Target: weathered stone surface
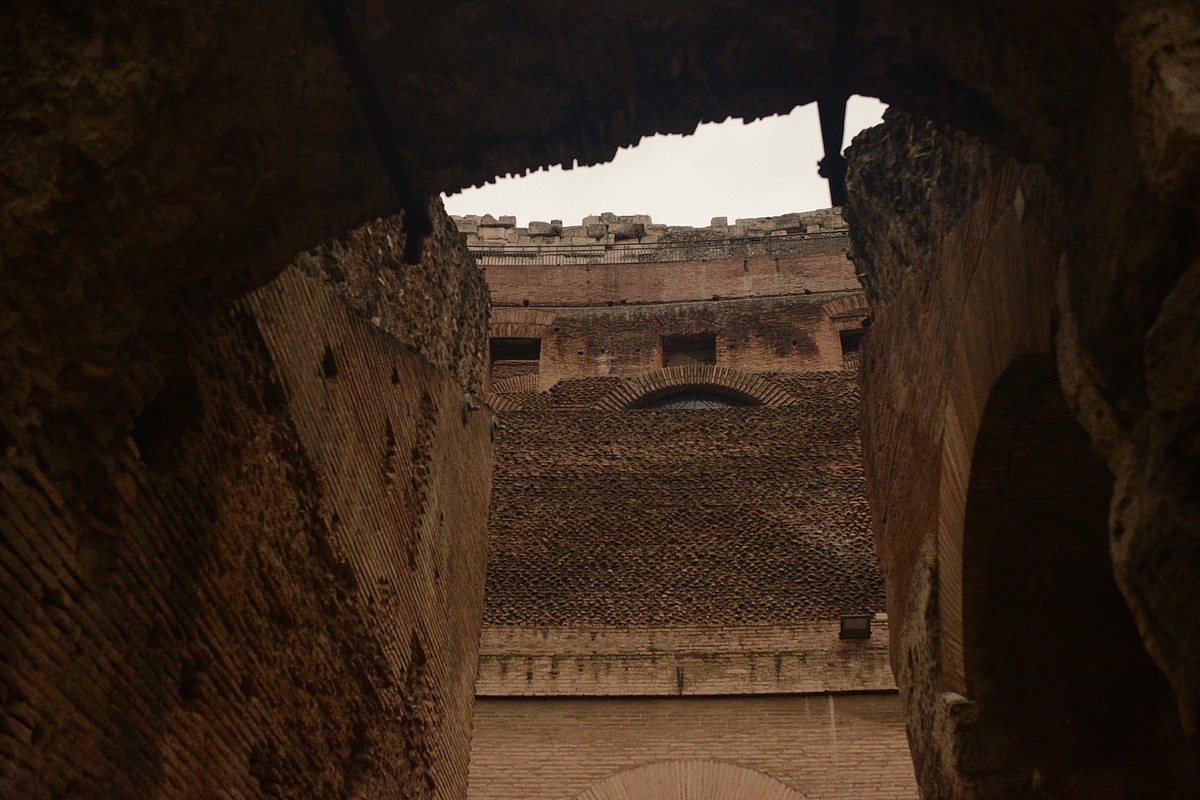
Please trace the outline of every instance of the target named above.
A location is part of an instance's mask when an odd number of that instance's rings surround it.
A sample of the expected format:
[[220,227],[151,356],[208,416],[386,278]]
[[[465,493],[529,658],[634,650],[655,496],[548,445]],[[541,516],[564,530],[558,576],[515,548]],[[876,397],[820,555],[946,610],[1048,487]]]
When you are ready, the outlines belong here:
[[[1045,173],[1004,158],[981,143],[929,123],[893,114],[885,125],[861,136],[851,150],[851,224],[854,256],[872,301],[873,319],[863,349],[864,448],[876,539],[889,585],[889,609],[895,626],[893,660],[911,721],[919,782],[925,797],[1185,797],[1200,788],[1193,748],[1180,724],[1188,722],[1188,666],[1156,653],[1156,631],[1141,619],[1151,603],[1172,603],[1164,619],[1177,619],[1194,597],[1189,581],[1151,597],[1145,575],[1133,575],[1121,548],[1149,537],[1167,548],[1174,571],[1195,563],[1188,496],[1141,490],[1141,503],[1153,497],[1161,516],[1136,528],[1122,520],[1130,494],[1121,484],[1148,466],[1128,451],[1143,422],[1125,427],[1105,405],[1095,384],[1095,359],[1079,346],[1078,323],[1069,317],[1070,282],[1112,269],[1091,241],[1070,243],[1062,238],[1064,205]],[[1070,427],[1066,401],[1102,446],[1117,488],[1072,488],[1092,458],[1082,431],[1069,442],[1056,439]],[[1018,366],[1034,355],[1044,359],[1050,388],[1028,381],[999,402],[993,396]],[[1124,217],[1107,235],[1108,245],[1127,249],[1152,219]],[[1000,484],[1002,496],[1026,498],[1004,512],[987,491]],[[1191,395],[1173,393],[1179,421],[1187,425]],[[1176,687],[1174,698],[1146,654],[1142,639]],[[1023,541],[1019,556],[988,541]],[[1057,356],[1066,400],[1058,390],[1052,360]],[[1121,596],[1111,579],[1109,532]],[[1188,642],[1194,627],[1182,622],[1175,630]],[[1072,620],[1070,633],[1056,624],[1055,612]],[[1120,381],[1138,383],[1128,364]],[[1037,660],[1035,676],[1020,664]],[[996,445],[1004,425],[1016,426]]]
[[[1060,283],[1056,305],[1058,370],[1078,417],[1118,477],[1113,508],[1115,568],[1148,649],[1170,677],[1185,725],[1195,733],[1200,719],[1200,633],[1196,574],[1197,383],[1194,374],[1198,253],[1195,3],[1182,0],[908,2],[863,0],[845,32],[851,47],[835,47],[834,2],[658,2],[557,7],[519,3],[505,15],[481,13],[474,4],[322,3],[317,6],[226,0],[200,8],[173,0],[116,0],[96,5],[54,2],[20,3],[0,20],[0,101],[5,109],[0,154],[0,233],[3,243],[0,361],[3,439],[64,497],[77,497],[93,518],[105,519],[103,496],[121,468],[132,420],[149,404],[212,319],[319,241],[407,205],[417,218],[427,196],[548,163],[602,161],[647,133],[692,131],[698,121],[781,112],[837,88],[873,95],[974,134],[1001,155],[1044,167],[1048,189],[987,197],[996,209],[1013,209],[1022,229],[1042,223]],[[938,169],[984,170],[978,157],[960,163],[915,145],[896,172],[914,171],[918,181],[881,181],[899,194],[859,198],[879,205],[872,259],[920,265],[922,248],[943,238],[933,220],[960,218],[977,189],[951,175],[930,206],[919,175]],[[884,542],[904,572],[929,576],[920,547]],[[962,302],[931,287],[908,297],[920,313]],[[36,617],[40,595],[27,587],[8,606],[19,623]],[[969,230],[955,247],[972,264],[983,240]],[[892,588],[898,608],[930,587],[901,585]],[[915,435],[902,415],[884,436],[904,441]],[[46,538],[55,523],[45,519],[21,535]],[[914,687],[932,679],[918,668],[901,676]],[[918,408],[910,415],[918,429],[930,425]],[[909,331],[928,332],[915,310]],[[932,208],[921,222],[911,198]]]
[[462,386],[344,306],[334,293],[291,269],[204,329],[153,401],[138,416],[124,447],[108,456],[109,468],[83,490],[47,472],[37,451],[9,442],[0,471],[0,604],[5,608],[0,796],[18,798],[77,796],[129,798],[235,794],[246,797],[461,797],[465,786],[471,690],[482,596],[491,424],[485,412],[464,413]]
[[419,264],[411,265],[403,262],[404,235],[398,217],[374,221],[341,239],[330,240],[296,258],[295,265],[302,273],[322,280],[362,316],[421,354],[427,361],[473,391],[480,390],[487,351],[488,290],[477,267],[455,227],[435,200],[429,211],[435,227],[426,241],[424,257]]

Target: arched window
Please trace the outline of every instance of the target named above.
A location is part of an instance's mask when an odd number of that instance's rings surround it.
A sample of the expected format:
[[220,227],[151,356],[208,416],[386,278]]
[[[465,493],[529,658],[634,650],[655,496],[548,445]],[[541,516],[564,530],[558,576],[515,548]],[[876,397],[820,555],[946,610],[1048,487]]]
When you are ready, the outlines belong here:
[[753,403],[728,395],[701,389],[690,389],[656,398],[644,404],[641,408],[655,410],[683,410],[734,407],[747,407]]

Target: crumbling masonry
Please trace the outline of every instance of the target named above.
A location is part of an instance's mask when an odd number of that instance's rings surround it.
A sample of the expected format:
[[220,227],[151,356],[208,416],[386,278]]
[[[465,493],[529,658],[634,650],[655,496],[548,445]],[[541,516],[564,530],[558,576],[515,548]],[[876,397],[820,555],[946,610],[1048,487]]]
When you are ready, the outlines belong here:
[[1200,236],[1200,18],[1190,0],[749,2],[521,3],[498,10],[471,3],[117,0],[21,3],[0,19],[0,451],[0,795],[7,797],[462,797],[466,790],[467,732],[482,595],[492,421],[481,397],[487,333],[483,282],[434,196],[501,175],[555,163],[597,163],[647,134],[690,132],[698,121],[768,115],[849,91],[879,97],[897,111],[851,147],[846,221],[874,319],[861,346],[862,452],[873,537],[885,580],[893,664],[923,797],[1196,797],[1200,720]]

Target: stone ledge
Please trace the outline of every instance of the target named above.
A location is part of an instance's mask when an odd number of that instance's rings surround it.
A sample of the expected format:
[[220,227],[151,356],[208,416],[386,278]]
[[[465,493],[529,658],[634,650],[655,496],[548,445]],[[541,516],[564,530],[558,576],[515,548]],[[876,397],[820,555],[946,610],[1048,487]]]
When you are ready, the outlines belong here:
[[781,627],[746,626],[733,628],[609,626],[573,627],[485,626],[482,634],[479,671],[476,686],[476,696],[629,696],[795,694],[846,691],[888,691],[896,688],[888,659],[889,627],[883,615],[876,617],[871,640],[840,640],[838,620]]
[[465,236],[468,247],[475,249],[523,251],[532,248],[562,248],[591,247],[621,244],[675,245],[696,244],[746,238],[750,239],[776,236],[844,233],[848,228],[837,207],[771,217],[742,218],[729,225],[725,217],[715,217],[708,227],[674,226],[653,223],[649,215],[616,215],[609,212],[584,218],[580,225],[564,226],[561,220],[529,222],[525,227],[516,226],[514,216],[472,215],[451,215],[451,219]]

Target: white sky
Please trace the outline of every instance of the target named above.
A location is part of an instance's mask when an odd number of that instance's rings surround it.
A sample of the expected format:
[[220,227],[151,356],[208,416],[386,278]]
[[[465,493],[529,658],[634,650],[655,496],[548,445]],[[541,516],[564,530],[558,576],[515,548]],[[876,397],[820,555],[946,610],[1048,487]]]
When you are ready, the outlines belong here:
[[[817,175],[817,162],[823,155],[816,103],[797,108],[785,116],[775,116],[747,124],[738,119],[699,126],[693,135],[657,135],[643,139],[636,147],[621,149],[610,163],[565,171],[559,165],[521,177],[506,177],[444,199],[451,214],[515,215],[520,226],[534,220],[562,219],[568,225],[577,224],[586,216],[608,211],[620,214],[650,214],[657,224],[708,226],[712,217],[727,216],[732,224],[735,218],[770,216],[829,207],[828,183]],[[886,106],[873,98],[853,97],[848,105],[845,144],[862,129],[879,124]]]

